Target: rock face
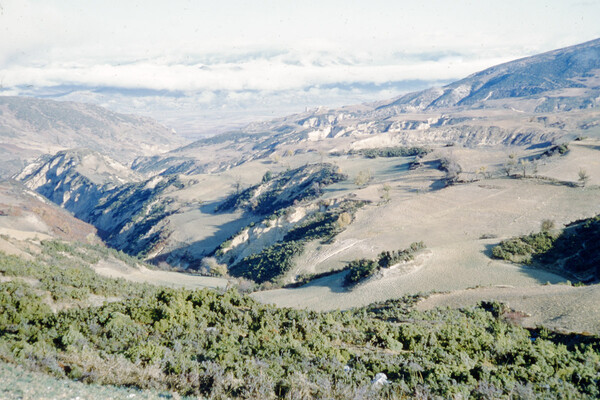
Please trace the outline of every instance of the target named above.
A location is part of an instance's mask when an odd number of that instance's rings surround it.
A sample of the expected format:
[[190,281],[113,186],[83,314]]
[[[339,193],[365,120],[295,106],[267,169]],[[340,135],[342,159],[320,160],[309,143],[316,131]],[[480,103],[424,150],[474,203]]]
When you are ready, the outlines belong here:
[[377,373],[371,382],[373,387],[377,389],[381,388],[389,383],[386,374],[382,373]]
[[70,211],[77,217],[86,220],[92,209],[97,205],[104,194],[125,183],[141,179],[140,177],[128,168],[104,155],[87,149],[61,151],[52,156],[44,155],[28,166],[16,176],[17,180],[24,182],[27,187],[36,191],[57,204],[62,206]]
[[22,97],[0,96],[0,176],[9,176],[16,172],[32,159],[44,153],[54,153],[60,150],[83,147],[91,148],[106,154],[123,163],[131,163],[135,157],[157,154],[182,145],[186,142],[166,127],[148,118],[115,113],[94,105],[70,102],[64,102]]
[[331,184],[345,180],[349,177],[339,172],[334,165],[323,163],[303,166],[292,170],[287,171],[276,177],[271,178],[266,174],[261,183],[229,196],[216,210],[243,210],[260,215],[267,215],[301,201],[317,198],[322,194],[322,189]]
[[[176,175],[157,176],[145,178],[106,156],[86,149],[60,151],[55,156],[43,156],[15,177],[25,185],[70,211],[78,218],[97,227],[101,238],[109,245],[133,255],[151,257],[157,254],[168,239],[173,229],[169,217],[188,209],[198,209],[201,205],[201,200],[181,201],[177,193],[194,184],[193,180],[184,182]],[[337,172],[337,168],[330,164],[311,164],[284,172],[276,176],[266,175],[261,183],[228,196],[215,207],[216,213],[245,213],[260,216],[268,215],[293,204],[307,203],[321,196],[323,188],[333,183],[348,179],[346,175]],[[261,245],[250,243],[251,248],[259,251],[263,247],[280,239],[281,234],[265,238],[262,232],[254,237]],[[301,218],[292,219],[282,234],[293,227]],[[313,204],[311,213],[316,210]]]

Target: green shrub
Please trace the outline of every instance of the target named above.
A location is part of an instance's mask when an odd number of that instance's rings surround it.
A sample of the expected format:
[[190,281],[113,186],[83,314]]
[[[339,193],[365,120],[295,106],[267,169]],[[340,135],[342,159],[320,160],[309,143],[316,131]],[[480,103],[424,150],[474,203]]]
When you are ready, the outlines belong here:
[[289,241],[274,244],[264,249],[260,252],[248,256],[235,265],[230,268],[230,274],[234,276],[240,276],[254,281],[257,283],[261,283],[274,280],[289,270],[292,266],[294,257],[301,254],[304,249],[303,243],[298,241]]
[[[233,290],[226,291],[155,288],[112,280],[114,293],[122,293],[124,297],[100,306],[79,305],[54,313],[47,304],[47,293],[16,278],[36,274],[40,265],[50,281],[60,282],[60,266],[43,267],[51,260],[47,254],[40,254],[34,262],[2,254],[0,264],[13,280],[0,283],[0,358],[60,377],[68,377],[92,383],[175,391],[183,395],[212,398],[269,398],[286,397],[343,399],[350,398],[456,398],[512,398],[526,395],[532,398],[598,398],[600,394],[600,338],[590,335],[565,335],[542,329],[528,330],[510,323],[510,309],[499,303],[487,303],[459,310],[442,309],[420,312],[412,308],[420,296],[412,296],[345,311],[319,312],[281,308],[261,304]],[[385,373],[390,383],[377,390],[370,383],[377,373]],[[85,280],[80,286],[91,291],[105,278]],[[371,270],[380,267],[379,261],[363,260],[355,263]],[[50,287],[51,296],[65,287]],[[594,229],[596,222],[592,221],[582,229]],[[405,258],[407,253],[399,251],[392,253]]]
[[395,147],[372,148],[370,149],[362,149],[350,152],[350,154],[359,154],[372,159],[380,157],[406,157],[415,156],[419,157],[428,154],[431,150],[427,148],[421,147],[407,147],[397,146]]
[[350,286],[355,284],[373,275],[376,271],[380,269],[378,264],[375,260],[362,259],[351,261],[347,266],[348,272],[345,278],[344,282],[345,286]]
[[501,241],[499,245],[495,246],[492,250],[492,255],[496,258],[509,261],[530,263],[532,255],[541,254],[551,249],[556,238],[547,231],[537,233],[533,233],[515,238]]
[[113,256],[130,264],[139,261],[124,254],[98,246],[83,244],[71,244],[54,240],[42,242],[42,251],[34,261],[26,261],[21,258],[0,252],[0,273],[7,276],[31,278],[39,281],[40,289],[50,292],[53,300],[57,301],[86,300],[90,294],[102,296],[123,296],[140,295],[150,287],[146,285],[136,285],[128,283],[121,279],[112,279],[99,276],[89,267],[89,263],[95,263],[102,258],[109,256]]
[[[320,397],[342,399],[366,394],[371,398],[411,398],[426,390],[431,397],[451,398],[457,392],[474,398],[491,390],[488,382],[493,382],[495,397],[510,398],[517,384],[524,386],[536,397],[597,397],[600,392],[596,381],[600,370],[600,341],[593,337],[569,337],[542,330],[528,331],[503,320],[508,308],[499,304],[488,304],[462,310],[437,310],[418,312],[411,309],[418,296],[380,303],[354,310],[320,313],[303,310],[280,309],[260,304],[234,291],[160,289],[141,297],[125,299],[98,307],[65,310],[56,314],[41,306],[44,300],[21,284],[1,283],[0,303],[5,311],[13,304],[12,320],[6,325],[26,328],[0,329],[0,357],[59,376],[67,376],[87,382],[176,391],[183,395],[210,397],[246,398],[302,395],[307,398]],[[376,392],[371,386],[371,380],[379,372],[386,374],[390,384]],[[28,306],[19,308],[15,304],[26,298]],[[22,295],[13,295],[23,289]]]
[[39,321],[51,313],[50,307],[43,303],[41,298],[29,285],[19,281],[4,282],[0,286],[0,332],[9,333],[19,333],[22,335],[27,335],[32,327],[39,324]]
[[569,277],[579,277],[588,282],[593,282],[600,279],[600,216],[574,222],[561,232],[554,236],[548,230],[503,241],[492,249],[493,257],[514,262],[523,262],[553,269],[558,272],[563,272]]
[[355,285],[361,281],[373,275],[378,271],[392,266],[401,262],[406,262],[412,260],[414,257],[414,253],[426,247],[423,241],[412,243],[408,249],[393,251],[385,251],[380,253],[376,261],[365,259],[355,260],[349,263],[343,270],[350,270],[344,279],[344,286],[348,287]]

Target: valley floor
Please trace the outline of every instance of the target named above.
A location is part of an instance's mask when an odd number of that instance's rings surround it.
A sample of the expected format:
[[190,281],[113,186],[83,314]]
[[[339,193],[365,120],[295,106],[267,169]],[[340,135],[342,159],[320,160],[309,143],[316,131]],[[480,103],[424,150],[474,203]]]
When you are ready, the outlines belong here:
[[[363,159],[337,158],[341,170],[372,168],[374,179],[365,189],[347,182],[333,185],[325,195],[346,196],[373,202],[358,211],[355,221],[330,244],[309,243],[303,255],[297,258],[288,279],[296,274],[317,273],[338,269],[357,258],[375,258],[380,252],[406,248],[413,242],[424,241],[427,247],[413,262],[386,270],[350,291],[342,287],[343,273],[327,276],[295,289],[279,289],[257,292],[251,295],[258,301],[288,307],[316,310],[346,309],[417,293],[449,292],[431,297],[419,307],[451,306],[456,307],[487,299],[507,301],[512,307],[531,315],[523,320],[530,325],[540,324],[559,329],[600,333],[600,311],[592,306],[600,294],[598,287],[574,288],[564,285],[566,278],[551,272],[490,259],[491,248],[503,239],[538,231],[543,220],[551,219],[558,228],[575,220],[600,215],[600,162],[598,158],[599,139],[571,142],[568,154],[539,164],[535,177],[517,178],[502,177],[498,172],[508,153],[505,148],[476,148],[438,149],[432,160],[449,152],[460,161],[467,176],[479,179],[441,189],[438,184],[444,173],[430,167],[408,171],[406,160],[378,159],[374,162]],[[225,288],[229,280],[133,267],[102,261],[92,266],[101,275],[173,287],[198,288]],[[49,231],[42,222],[33,223],[33,214],[5,218],[6,224],[0,226],[0,233],[16,240],[45,237]],[[577,171],[585,166],[591,178],[585,188],[577,186]],[[378,201],[382,184],[389,184],[391,201],[382,204]],[[496,172],[493,178],[482,179],[475,172],[483,162],[489,171]],[[222,188],[205,182],[197,186],[220,193]],[[0,249],[17,252],[7,240],[0,239]],[[178,196],[198,197],[196,190],[184,189]],[[204,226],[194,219],[194,226]],[[209,228],[219,225],[215,221]]]
[[[334,246],[347,247],[351,237],[360,237],[353,242],[353,252],[370,253],[372,257],[384,249],[406,247],[411,241],[424,240],[429,249],[410,265],[386,272],[384,276],[374,278],[349,292],[341,287],[342,273],[323,278],[297,289],[282,289],[260,292],[253,295],[259,301],[285,306],[323,310],[355,307],[412,293],[445,292],[477,287],[511,286],[517,288],[535,288],[544,283],[556,284],[566,282],[565,278],[547,271],[520,266],[489,258],[490,249],[502,239],[539,230],[539,224],[545,217],[562,224],[599,213],[598,190],[549,185],[543,182],[526,181],[510,179],[497,179],[458,186],[422,195],[413,199],[364,211],[350,228],[339,236]],[[337,253],[332,250],[328,262],[348,260],[350,251]],[[539,315],[539,321],[548,321],[556,316],[548,309],[548,315]],[[572,312],[581,312],[589,319],[588,311],[576,309]],[[582,330],[600,330],[586,325]],[[515,289],[514,293],[520,291],[524,293],[529,289]],[[362,230],[362,235],[356,235],[354,230]],[[436,305],[445,305],[441,299]],[[480,239],[491,235],[492,239]],[[505,298],[510,302],[508,293]]]

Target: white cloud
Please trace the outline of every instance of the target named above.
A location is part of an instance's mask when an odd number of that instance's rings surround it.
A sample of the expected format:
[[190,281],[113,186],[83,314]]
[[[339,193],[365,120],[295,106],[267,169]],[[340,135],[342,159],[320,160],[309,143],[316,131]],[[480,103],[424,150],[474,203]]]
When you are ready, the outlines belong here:
[[[201,112],[196,108],[236,110],[240,112],[281,113],[303,104],[339,105],[393,96],[404,87],[389,82],[453,80],[504,61],[600,37],[600,2],[495,0],[430,0],[426,2],[379,0],[307,0],[300,2],[273,0],[228,0],[217,2],[205,0],[95,0],[85,1],[57,0],[0,0],[0,74],[1,94],[46,94],[55,97],[90,100],[117,109],[144,113],[150,108],[158,119],[168,114]],[[182,92],[183,97],[162,99],[155,94],[139,94],[134,90]],[[97,87],[114,88],[113,92],[98,93]],[[76,91],[60,90],[62,86],[72,86]]]
[[58,0],[3,0],[3,11],[0,20],[0,66],[60,63],[109,64],[127,63],[143,60],[164,60],[168,63],[186,63],[186,58],[212,57],[221,60],[249,52],[270,53],[281,51],[318,56],[331,53],[352,63],[356,55],[375,55],[376,60],[395,52],[421,53],[454,52],[461,54],[477,54],[486,58],[533,53],[594,38],[600,35],[600,30],[595,17],[600,14],[600,3],[580,4],[562,0],[547,1],[535,0],[525,2],[514,0],[499,2],[494,0],[464,1],[431,0],[426,2],[375,0],[368,2],[341,0],[290,2],[271,0],[227,0],[222,2],[173,0],[168,2],[153,0],[93,0],[82,2]]
[[446,80],[459,78],[473,72],[510,59],[511,58],[467,59],[460,57],[451,57],[425,61],[415,60],[391,59],[374,61],[375,56],[349,61],[345,58],[321,57],[312,54],[302,57],[289,53],[269,57],[258,57],[253,55],[245,60],[241,59],[236,63],[222,62],[209,65],[199,64],[164,63],[159,60],[148,60],[120,65],[104,64],[84,65],[78,64],[68,65],[56,63],[42,66],[15,66],[3,69],[1,74],[4,85],[10,87],[26,85],[40,87],[64,85],[117,87],[121,88],[163,90],[190,92],[201,91],[240,91],[249,90],[268,91],[299,90],[306,87],[322,85],[361,83],[383,84],[390,81],[413,80]]

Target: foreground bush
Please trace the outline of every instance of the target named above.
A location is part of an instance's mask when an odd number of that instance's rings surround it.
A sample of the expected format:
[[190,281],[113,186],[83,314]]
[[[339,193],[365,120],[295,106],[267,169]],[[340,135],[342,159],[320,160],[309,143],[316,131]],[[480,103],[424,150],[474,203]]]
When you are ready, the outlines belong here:
[[[145,287],[141,296],[123,291],[123,298],[97,307],[79,305],[56,313],[45,304],[48,291],[19,280],[19,267],[13,267],[13,281],[0,283],[0,358],[57,376],[88,382],[176,391],[182,394],[214,398],[414,398],[595,398],[600,396],[600,343],[597,338],[576,336],[564,337],[544,331],[529,331],[504,321],[505,306],[494,303],[462,310],[413,311],[414,296],[354,310],[323,313],[278,308],[260,304],[232,290],[221,293],[210,290],[195,291]],[[377,373],[386,374],[387,382],[375,386],[372,381]]]

